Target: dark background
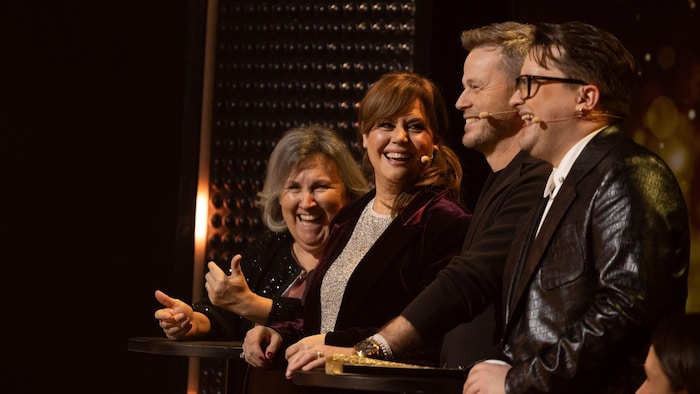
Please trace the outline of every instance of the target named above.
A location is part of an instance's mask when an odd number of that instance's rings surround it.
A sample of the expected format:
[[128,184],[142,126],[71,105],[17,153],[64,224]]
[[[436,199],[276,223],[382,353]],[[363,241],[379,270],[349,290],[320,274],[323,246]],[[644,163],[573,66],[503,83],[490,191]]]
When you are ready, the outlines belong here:
[[[198,80],[201,70],[201,48],[204,1],[188,0],[100,1],[3,1],[0,5],[1,144],[2,150],[2,294],[5,307],[1,311],[3,393],[71,392],[76,393],[184,393],[186,386],[187,359],[128,352],[126,346],[128,337],[163,335],[152,316],[158,305],[152,294],[159,287],[186,299],[191,292],[191,258],[181,244],[187,233],[182,216],[194,172],[199,104]],[[536,1],[434,1],[427,74],[441,86],[451,106],[461,90],[460,80],[464,53],[459,42],[460,30],[509,19],[527,22],[580,19],[600,26],[618,35],[640,60],[648,53],[653,60],[663,44],[675,48],[675,67],[644,66],[649,80],[636,104],[639,114],[645,113],[659,94],[671,97],[682,115],[698,108],[700,90],[698,14],[686,1]],[[693,150],[678,174],[693,208],[697,203],[697,122],[693,117],[683,128]],[[468,170],[477,185],[485,168],[473,151],[460,153],[474,159],[474,168]],[[452,130],[456,142],[461,134],[460,114],[455,109]],[[700,309],[698,302],[689,298],[689,309]],[[641,119],[630,130],[646,129]],[[690,216],[696,230],[698,213],[693,211]]]

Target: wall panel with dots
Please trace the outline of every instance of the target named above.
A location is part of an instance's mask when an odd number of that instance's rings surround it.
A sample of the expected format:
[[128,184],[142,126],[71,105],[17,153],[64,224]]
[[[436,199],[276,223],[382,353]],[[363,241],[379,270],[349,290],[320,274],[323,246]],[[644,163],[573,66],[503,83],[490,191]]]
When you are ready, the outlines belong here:
[[226,268],[232,255],[244,249],[263,229],[255,202],[256,194],[262,187],[268,157],[280,135],[289,128],[310,123],[321,123],[341,133],[354,149],[356,106],[371,82],[386,72],[396,70],[414,70],[416,2],[411,0],[397,1],[256,1],[220,0],[217,27],[213,121],[210,174],[211,178],[207,258]]
[[[304,1],[300,0],[272,1],[219,0],[217,19],[214,84],[212,117],[209,207],[206,252],[206,261],[214,261],[225,270],[229,267],[231,256],[242,251],[265,229],[255,204],[257,192],[262,189],[268,157],[282,133],[293,127],[315,123],[323,124],[341,133],[359,160],[360,152],[355,146],[356,106],[371,83],[384,73],[397,70],[416,71],[416,52],[426,51],[416,43],[416,17],[419,6],[415,0],[389,1]],[[226,371],[225,363],[217,360],[201,360],[199,379],[199,393],[222,393]],[[430,16],[427,1],[420,11],[424,17]],[[234,378],[229,386],[240,384],[241,378]],[[228,392],[238,392],[235,387]]]

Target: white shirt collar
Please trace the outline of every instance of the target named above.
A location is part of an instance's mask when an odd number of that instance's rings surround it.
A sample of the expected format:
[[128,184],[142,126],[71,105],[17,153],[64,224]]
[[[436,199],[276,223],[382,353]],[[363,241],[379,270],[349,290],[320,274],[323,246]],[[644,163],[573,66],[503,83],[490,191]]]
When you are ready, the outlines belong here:
[[563,157],[558,167],[553,167],[552,171],[547,182],[543,193],[543,197],[549,197],[551,201],[555,198],[560,188],[574,163],[584,148],[592,138],[605,128],[604,127],[590,133],[577,142]]

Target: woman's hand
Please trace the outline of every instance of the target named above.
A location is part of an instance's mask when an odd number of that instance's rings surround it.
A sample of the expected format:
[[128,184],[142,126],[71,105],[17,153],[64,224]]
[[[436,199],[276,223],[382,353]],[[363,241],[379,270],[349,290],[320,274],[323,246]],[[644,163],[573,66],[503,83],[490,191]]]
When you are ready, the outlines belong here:
[[307,371],[317,368],[323,367],[325,363],[325,357],[335,354],[347,354],[349,355],[353,353],[353,348],[337,347],[324,344],[325,338],[325,334],[319,334],[306,337],[289,347],[286,352],[286,357],[288,362],[288,366],[285,375],[287,379],[292,379],[294,371],[299,370]]
[[165,308],[159,309],[154,313],[154,317],[159,321],[159,324],[168,339],[177,340],[184,338],[192,328],[192,324],[194,313],[192,307],[188,304],[178,299],[172,298],[160,290],[156,290],[155,297]]
[[299,351],[313,348],[317,346],[321,346],[325,344],[325,334],[317,334],[309,336],[303,338],[294,344],[288,347],[285,353],[285,356],[287,360]]
[[249,288],[245,277],[240,268],[241,254],[236,254],[231,261],[231,275],[227,275],[215,262],[211,262],[207,263],[208,271],[205,276],[205,285],[210,301],[215,305],[226,309],[240,315],[240,310],[241,304],[245,304],[252,297],[253,293]]
[[272,300],[258,295],[251,291],[248,285],[245,277],[240,267],[241,255],[237,254],[232,258],[231,263],[230,275],[227,275],[215,262],[209,262],[207,266],[209,270],[205,276],[205,288],[212,304],[246,318],[258,324],[264,324],[267,320],[270,311],[272,307]]
[[247,363],[254,367],[264,368],[268,368],[272,366],[274,357],[276,353],[281,346],[283,341],[282,336],[275,330],[266,326],[257,325],[247,332],[242,345],[243,351],[243,357]]

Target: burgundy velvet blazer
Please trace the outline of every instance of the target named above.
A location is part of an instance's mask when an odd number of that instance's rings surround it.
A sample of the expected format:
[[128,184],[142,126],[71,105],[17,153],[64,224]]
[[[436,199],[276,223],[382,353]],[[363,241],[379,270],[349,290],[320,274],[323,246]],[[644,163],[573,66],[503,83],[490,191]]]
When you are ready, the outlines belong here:
[[[376,332],[378,328],[399,314],[407,304],[427,286],[454,255],[459,253],[471,219],[471,213],[461,206],[447,198],[447,191],[443,189],[427,188],[418,192],[409,203],[390,224],[360,262],[348,281],[338,315],[334,332],[326,334],[326,344],[337,346],[350,346]],[[333,263],[347,243],[364,208],[375,195],[374,190],[357,200],[346,205],[336,216],[331,226],[329,241],[317,266],[308,280],[304,305],[303,336],[318,334],[320,330],[321,308],[320,288],[324,274]],[[282,331],[287,343],[300,338]]]

